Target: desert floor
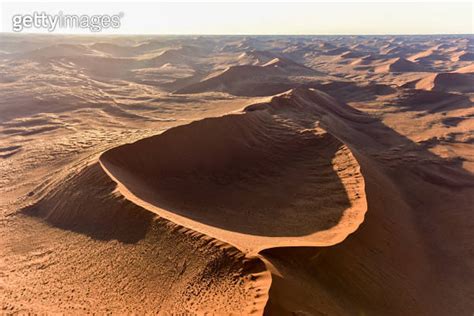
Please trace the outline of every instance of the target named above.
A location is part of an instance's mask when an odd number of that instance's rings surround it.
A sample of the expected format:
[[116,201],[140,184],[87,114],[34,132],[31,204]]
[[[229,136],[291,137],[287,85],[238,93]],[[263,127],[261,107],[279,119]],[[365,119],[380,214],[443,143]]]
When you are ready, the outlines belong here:
[[470,36],[113,36],[1,35],[0,47],[0,313],[109,313],[323,315],[473,315],[474,302],[474,37]]

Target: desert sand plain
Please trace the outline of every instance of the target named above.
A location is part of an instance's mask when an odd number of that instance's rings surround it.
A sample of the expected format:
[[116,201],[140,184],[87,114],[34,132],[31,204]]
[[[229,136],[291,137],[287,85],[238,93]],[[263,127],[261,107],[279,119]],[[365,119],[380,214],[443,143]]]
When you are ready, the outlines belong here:
[[0,47],[0,313],[108,313],[322,315],[472,315],[474,308],[474,40],[472,36],[85,36],[1,35]]

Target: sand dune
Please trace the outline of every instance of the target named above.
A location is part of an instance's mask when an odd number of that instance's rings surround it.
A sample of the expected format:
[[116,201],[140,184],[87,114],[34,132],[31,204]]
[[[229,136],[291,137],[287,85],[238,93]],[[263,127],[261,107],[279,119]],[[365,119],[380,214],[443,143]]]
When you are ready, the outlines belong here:
[[407,58],[407,60],[414,62],[424,58],[430,58],[436,52],[437,48],[438,47],[432,47],[428,49],[417,53]]
[[464,61],[474,61],[474,53],[470,52],[465,52],[457,58],[459,59],[457,60]]
[[426,71],[423,67],[415,63],[403,58],[394,58],[379,66],[375,67],[375,72],[415,72]]
[[[292,104],[289,99],[296,98],[299,92],[295,91],[272,99],[268,105],[263,103],[247,107],[244,113],[204,120],[171,129],[160,135],[116,148],[104,153],[101,158],[102,165],[118,184],[119,188],[128,199],[171,220],[232,244],[248,253],[255,253],[264,248],[288,245],[326,245],[338,242],[359,225],[365,211],[364,182],[357,163],[347,147],[323,129],[316,127],[316,117],[311,120],[310,116],[318,111],[319,104]],[[325,108],[330,107],[332,100],[322,96],[320,100]],[[273,219],[272,227],[265,224]]]
[[36,49],[23,53],[17,57],[28,59],[44,59],[65,57],[90,55],[94,55],[95,53],[84,45],[76,44],[59,44],[57,45],[49,46]]
[[356,58],[363,57],[367,55],[368,54],[363,52],[357,51],[349,51],[340,55],[339,57],[343,59],[350,58]]
[[376,99],[378,96],[389,95],[396,93],[396,89],[391,86],[383,84],[365,83],[367,84],[359,84],[349,81],[333,81],[329,82],[317,83],[312,83],[307,86],[313,88],[314,88],[325,92],[333,96],[337,95],[338,100],[347,102],[352,101],[367,101]]
[[[337,111],[323,120],[329,131],[357,150],[357,156],[364,175],[368,204],[368,211],[360,228],[344,242],[334,247],[318,249],[307,249],[281,248],[264,251],[263,255],[274,263],[277,271],[285,271],[278,282],[279,286],[273,286],[270,292],[269,310],[276,313],[293,308],[305,306],[307,313],[341,313],[340,309],[354,313],[364,310],[369,313],[408,314],[426,313],[445,314],[452,309],[462,314],[468,312],[466,293],[471,293],[461,280],[467,276],[471,278],[472,274],[464,263],[465,249],[437,246],[443,243],[446,226],[425,217],[424,211],[437,218],[449,218],[456,223],[458,238],[469,238],[470,230],[462,218],[454,219],[451,212],[440,205],[445,198],[459,206],[458,211],[470,218],[469,202],[461,203],[459,199],[464,193],[453,196],[450,187],[457,185],[471,191],[474,183],[471,174],[461,171],[442,169],[432,173],[427,170],[438,163],[438,157],[418,150],[412,160],[408,154],[400,162],[397,151],[410,149],[410,142],[376,121],[367,121],[355,114],[345,115]],[[304,275],[292,273],[296,267],[306,266],[309,261],[311,266]],[[317,101],[317,96],[307,92],[301,97],[310,102]],[[445,282],[452,286],[449,291],[434,285]],[[426,276],[434,286],[429,289],[422,284]],[[272,304],[272,297],[293,297],[288,302],[276,299]],[[447,267],[446,262],[461,269],[463,273]],[[442,275],[429,267],[444,267]],[[316,299],[310,293],[322,293],[324,299]],[[440,196],[433,201],[432,190],[437,191]],[[438,297],[440,304],[433,304],[432,297]],[[383,154],[380,148],[394,148]],[[422,223],[411,219],[414,214]],[[426,241],[414,244],[413,239]],[[444,252],[449,258],[440,255],[439,251]],[[417,190],[423,185],[426,190]],[[430,203],[427,210],[424,203]],[[419,164],[424,164],[426,168],[421,168]],[[404,200],[399,194],[405,195]]]
[[[123,199],[115,190],[115,185],[102,170],[98,163],[93,163],[58,179],[38,203],[24,210],[25,214],[42,218],[54,226],[88,235],[95,240],[117,240],[126,244],[145,244],[147,255],[133,261],[133,266],[123,266],[117,262],[121,270],[119,277],[126,277],[127,303],[126,311],[143,312],[157,311],[169,313],[196,313],[203,310],[219,314],[240,313],[250,314],[260,313],[265,305],[270,278],[262,262],[257,259],[246,259],[239,251],[221,243],[215,243],[207,237],[169,223],[142,208]],[[110,304],[122,302],[123,298],[119,293],[121,284],[105,285],[96,284],[96,289],[90,290]],[[165,284],[168,288],[166,293],[155,289],[156,284]],[[119,256],[130,257],[125,248]],[[143,301],[137,302],[133,297],[144,297]],[[101,303],[92,307],[97,310],[101,310]],[[200,283],[199,278],[206,278],[207,283]],[[111,295],[100,293],[105,288]],[[150,267],[157,272],[149,275]],[[171,269],[167,267],[170,263],[175,266]],[[200,293],[199,297],[191,294],[196,292]],[[97,278],[94,282],[99,283],[101,278]],[[121,307],[116,312],[125,310]],[[182,277],[176,278],[178,272]],[[164,251],[166,257],[161,256]]]
[[206,79],[177,90],[176,93],[183,94],[207,92],[208,91],[218,91],[227,92],[235,95],[256,96],[262,96],[271,95],[283,92],[294,86],[296,82],[290,79],[292,77],[318,75],[318,73],[312,69],[287,59],[275,58],[262,65],[250,65],[232,66],[217,74],[212,75]]
[[472,104],[469,97],[453,93],[435,90],[409,90],[401,94],[395,103],[398,107],[402,107],[408,110],[417,111],[415,110],[427,111],[433,113],[452,110],[462,108],[468,108],[472,106]]
[[160,53],[158,56],[147,59],[144,62],[146,66],[158,67],[168,63],[175,64],[184,64],[188,63],[193,60],[191,57],[198,52],[189,47],[186,46],[178,48],[167,49]]
[[457,61],[474,61],[474,53],[472,52],[461,51],[460,53],[455,56],[454,60]]
[[348,52],[348,49],[344,47],[340,47],[336,48],[323,51],[323,54],[328,55],[337,55],[344,54]]
[[247,65],[263,65],[267,63],[276,58],[282,58],[277,55],[267,51],[247,51],[239,55],[238,59],[242,64]]
[[353,65],[368,65],[378,59],[373,55],[371,54],[368,55],[361,58],[356,59],[350,63]]
[[472,235],[474,184],[473,125],[473,68],[469,59],[473,44],[469,36],[140,36],[2,35],[0,77],[0,313],[124,314],[389,315],[471,315],[473,308],[474,265]]
[[99,42],[91,45],[90,47],[95,50],[103,52],[115,57],[126,57],[135,56],[138,52],[140,48],[139,46],[134,47],[118,45],[114,43],[103,42]]
[[466,66],[465,66],[456,70],[455,72],[458,73],[474,73],[474,64]]
[[[106,171],[118,185],[118,192],[135,206],[145,208],[148,219],[155,213],[183,226],[233,245],[245,253],[256,255],[260,253],[273,275],[283,273],[284,279],[278,279],[270,289],[267,311],[274,313],[288,312],[297,301],[299,308],[311,313],[318,311],[330,312],[365,309],[374,312],[402,306],[407,313],[416,313],[420,308],[430,310],[429,297],[443,295],[443,291],[429,291],[426,297],[420,295],[412,302],[409,297],[417,292],[416,287],[405,296],[399,296],[400,290],[407,287],[406,280],[395,273],[390,276],[391,284],[398,289],[381,291],[378,281],[371,286],[365,273],[354,273],[350,260],[338,258],[359,249],[339,247],[323,252],[318,248],[304,250],[298,247],[335,245],[339,243],[358,228],[363,219],[368,201],[379,201],[381,195],[386,197],[368,208],[375,212],[373,216],[384,215],[386,203],[407,211],[414,207],[400,199],[382,166],[378,166],[374,154],[388,142],[399,143],[395,135],[390,136],[376,121],[318,91],[309,89],[297,89],[265,102],[247,106],[243,113],[198,121],[166,131],[162,134],[109,150],[99,159]],[[88,221],[84,226],[96,233],[95,220],[106,221],[98,226],[123,238],[134,236],[133,232],[120,231],[120,227],[133,228],[143,233],[139,224],[129,225],[136,218],[126,214],[123,224],[116,213],[94,215],[91,222],[82,215],[79,219]],[[65,209],[57,202],[53,202],[54,207],[42,206],[56,195],[40,202],[36,208],[50,210],[46,216],[47,220],[67,229],[83,230],[71,212],[64,218],[53,210]],[[424,266],[426,255],[415,252],[409,253],[412,258],[412,269],[404,270],[400,260],[379,265],[411,276]],[[370,232],[370,240],[401,240],[399,234],[377,232],[377,220],[368,221],[362,225]],[[352,287],[339,289],[345,299],[335,297],[327,287],[334,287],[331,278],[342,274]],[[316,273],[294,275],[295,265],[313,261],[315,271],[323,266],[326,276]],[[364,191],[365,178],[359,172],[359,165],[348,147],[337,139],[346,141],[357,150],[357,156],[373,185]],[[419,181],[453,181],[442,178],[442,173],[437,175],[419,169]],[[324,294],[326,298],[322,301],[309,299],[305,293],[305,287]],[[380,144],[377,137],[369,139],[365,132],[354,132],[364,125],[370,125],[370,134],[387,136]],[[423,233],[423,227],[416,226],[402,232],[405,239],[416,232]],[[377,260],[367,255],[356,258],[371,266],[372,274],[377,271],[370,260]],[[368,294],[356,294],[357,284],[363,284]],[[472,179],[463,175],[454,182],[465,181],[474,187]],[[446,272],[442,282],[449,282],[457,275]],[[410,223],[402,214],[397,228]],[[413,167],[410,162],[392,162],[397,164],[406,163],[409,175]],[[384,185],[386,192],[381,194],[376,188],[377,184]],[[71,180],[76,186],[86,186],[81,180]],[[261,286],[268,289],[268,284],[263,277]],[[428,158],[428,164],[436,162],[436,158]],[[74,185],[63,186],[74,191]],[[107,223],[113,223],[114,229],[108,228]],[[91,187],[88,175],[85,181]],[[66,204],[71,201],[58,198]]]
[[418,89],[432,90],[447,91],[472,92],[474,92],[474,75],[470,73],[456,73],[441,73],[430,75],[416,83],[415,87]]

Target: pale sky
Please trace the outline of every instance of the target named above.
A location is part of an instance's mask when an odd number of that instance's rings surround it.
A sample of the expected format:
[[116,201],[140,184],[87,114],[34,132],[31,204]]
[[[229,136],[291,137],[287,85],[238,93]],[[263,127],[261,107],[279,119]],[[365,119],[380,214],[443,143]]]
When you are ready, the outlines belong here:
[[[103,30],[102,33],[111,34],[317,34],[472,34],[474,27],[473,23],[474,8],[473,1],[463,2],[426,2],[298,2],[263,2],[259,3],[247,2],[212,2],[202,3],[194,1],[190,3],[182,2],[116,2],[112,1],[102,2],[40,2],[32,3],[18,2],[2,2],[1,7],[1,32],[12,32],[12,17],[17,14],[31,14],[35,11],[55,15],[61,11],[65,14],[90,15],[104,14],[113,15],[122,12],[120,28]],[[56,29],[55,33],[91,33],[88,29],[63,29]],[[23,29],[23,32],[33,33],[37,32],[48,33],[45,29]]]

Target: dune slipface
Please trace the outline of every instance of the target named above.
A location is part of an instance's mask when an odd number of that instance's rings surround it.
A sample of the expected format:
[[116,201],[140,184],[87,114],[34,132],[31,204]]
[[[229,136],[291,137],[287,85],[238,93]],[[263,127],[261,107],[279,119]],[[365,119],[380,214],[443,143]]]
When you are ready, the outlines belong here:
[[[287,94],[273,98],[270,102],[249,106],[242,113],[207,119],[171,129],[159,135],[130,144],[117,147],[106,152],[99,159],[107,172],[119,185],[119,190],[128,199],[166,218],[231,244],[245,252],[254,254],[263,249],[280,246],[324,246],[340,242],[361,223],[366,209],[364,182],[359,165],[348,147],[318,125],[317,104],[297,105],[292,102],[296,90]],[[325,106],[338,106],[328,96]]]

